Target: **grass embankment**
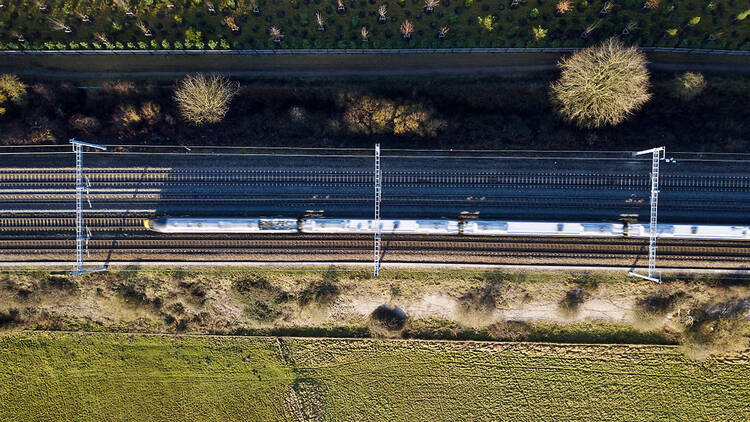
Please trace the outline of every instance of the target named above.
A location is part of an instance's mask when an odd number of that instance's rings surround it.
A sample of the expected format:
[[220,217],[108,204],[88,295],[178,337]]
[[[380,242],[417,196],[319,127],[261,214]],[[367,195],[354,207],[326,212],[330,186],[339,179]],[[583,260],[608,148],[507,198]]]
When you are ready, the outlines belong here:
[[102,334],[24,333],[0,336],[0,420],[246,420],[514,420],[746,420],[750,417],[747,355],[698,363],[684,358],[675,348],[662,346],[615,346],[381,341],[367,340],[178,337]]
[[[567,47],[582,46],[617,34],[634,44],[678,47],[748,49],[748,26],[742,22],[750,12],[745,1],[711,2],[696,1],[681,3],[671,0],[626,0],[619,2],[530,1],[446,0],[435,2],[433,11],[427,10],[425,0],[378,1],[374,0],[342,0],[339,7],[335,0],[219,0],[159,0],[113,2],[98,0],[76,2],[59,0],[39,2],[17,0],[9,2],[0,12],[0,49],[169,49],[366,48],[535,47]],[[386,6],[382,23],[378,20],[380,6]],[[437,36],[441,28],[447,28],[444,39]],[[279,35],[271,34],[271,28],[279,29]],[[324,21],[319,23],[315,17],[318,12]],[[259,10],[253,13],[255,2]]]
[[107,331],[342,337],[375,337],[587,343],[683,344],[687,353],[698,356],[746,348],[748,323],[745,317],[750,299],[750,289],[745,281],[711,277],[699,278],[666,276],[662,286],[618,273],[525,273],[471,270],[385,270],[375,279],[368,270],[331,267],[318,269],[236,268],[185,270],[117,270],[74,278],[45,271],[0,272],[0,328],[11,329]]

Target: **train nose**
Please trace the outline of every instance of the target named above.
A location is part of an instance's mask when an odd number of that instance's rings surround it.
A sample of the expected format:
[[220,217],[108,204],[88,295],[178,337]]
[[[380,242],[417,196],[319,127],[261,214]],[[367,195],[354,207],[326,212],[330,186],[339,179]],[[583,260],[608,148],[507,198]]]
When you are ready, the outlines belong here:
[[158,232],[166,232],[167,224],[166,218],[161,218],[153,220],[144,220],[144,225],[147,229]]

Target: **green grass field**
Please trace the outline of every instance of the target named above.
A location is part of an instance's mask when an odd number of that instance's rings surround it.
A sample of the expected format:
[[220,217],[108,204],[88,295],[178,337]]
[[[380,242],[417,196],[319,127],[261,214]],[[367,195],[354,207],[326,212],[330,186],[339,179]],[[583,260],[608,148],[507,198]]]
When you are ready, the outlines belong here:
[[179,337],[132,335],[19,332],[0,336],[0,420],[259,420],[516,420],[708,420],[713,421],[746,420],[750,419],[750,367],[747,353],[733,357],[696,362],[686,359],[675,348],[662,346],[616,346],[465,343],[277,338]]

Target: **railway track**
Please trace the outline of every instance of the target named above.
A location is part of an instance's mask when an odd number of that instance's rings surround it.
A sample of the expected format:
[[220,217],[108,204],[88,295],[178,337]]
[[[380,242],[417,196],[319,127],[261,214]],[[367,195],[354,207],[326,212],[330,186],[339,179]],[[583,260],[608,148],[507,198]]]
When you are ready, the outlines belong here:
[[[287,235],[273,238],[267,235],[242,238],[235,236],[190,238],[185,236],[165,238],[158,236],[147,238],[131,238],[92,239],[89,243],[90,259],[127,260],[131,259],[150,260],[172,259],[205,261],[226,259],[233,260],[266,260],[270,259],[309,261],[322,259],[333,260],[371,260],[372,242],[368,236]],[[628,264],[646,258],[647,250],[645,241],[633,239],[566,239],[510,238],[492,239],[471,237],[434,240],[426,235],[417,240],[396,236],[384,236],[384,259],[417,262],[438,262],[510,263],[529,262],[587,263],[594,265]],[[671,266],[688,268],[741,267],[749,264],[750,245],[736,242],[710,241],[695,242],[688,245],[673,241],[660,244],[659,255],[661,262],[668,262]],[[74,245],[72,239],[2,239],[0,243],[0,261],[14,261],[21,255],[30,262],[70,255]]]
[[[112,187],[125,184],[135,184],[142,188],[187,185],[276,185],[371,186],[374,181],[372,172],[342,171],[315,171],[220,169],[86,169],[86,176],[94,187]],[[478,172],[409,172],[387,171],[383,173],[383,183],[390,186],[465,186],[487,187],[571,189],[596,188],[631,190],[648,189],[650,181],[647,173],[627,173],[605,174],[590,172],[535,172],[527,173],[514,171]],[[47,189],[74,184],[74,168],[58,169],[0,169],[0,182],[9,189],[26,189],[34,187]],[[660,183],[664,189],[676,190],[745,191],[750,190],[750,176],[726,175],[700,175],[662,174]]]

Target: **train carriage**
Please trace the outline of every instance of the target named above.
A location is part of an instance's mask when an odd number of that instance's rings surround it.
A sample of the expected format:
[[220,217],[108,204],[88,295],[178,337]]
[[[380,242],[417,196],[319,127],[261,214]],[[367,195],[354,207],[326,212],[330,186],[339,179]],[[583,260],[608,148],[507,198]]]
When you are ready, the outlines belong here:
[[[458,221],[444,220],[380,220],[381,233],[392,234],[459,234],[459,226]],[[305,219],[301,226],[301,231],[307,233],[375,233],[377,227],[375,220],[361,219]]]
[[151,230],[164,233],[294,233],[298,231],[298,219],[291,219],[239,218],[235,219],[227,218],[166,218],[152,219],[144,222],[145,227]]

